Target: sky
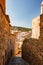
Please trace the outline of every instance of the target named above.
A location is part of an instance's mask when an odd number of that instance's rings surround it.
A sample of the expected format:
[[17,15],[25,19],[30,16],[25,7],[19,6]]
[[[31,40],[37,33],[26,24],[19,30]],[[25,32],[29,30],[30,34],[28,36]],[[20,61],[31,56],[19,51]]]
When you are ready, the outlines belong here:
[[33,27],[32,26],[32,19],[40,15],[41,3],[43,0],[6,0],[6,14],[8,14],[10,18],[10,23],[11,21],[12,26],[19,26],[29,28]]

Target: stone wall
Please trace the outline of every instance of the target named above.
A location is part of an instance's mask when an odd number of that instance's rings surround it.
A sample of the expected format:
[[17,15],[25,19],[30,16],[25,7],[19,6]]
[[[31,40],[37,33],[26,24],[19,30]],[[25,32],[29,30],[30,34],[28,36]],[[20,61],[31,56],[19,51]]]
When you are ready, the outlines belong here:
[[2,7],[4,11],[5,13],[6,11],[6,5],[5,0],[0,0],[0,4]]
[[0,65],[5,65],[5,64],[8,60],[9,58],[10,60],[11,53],[11,49],[10,46],[11,48],[10,41],[10,28],[11,30],[9,20],[7,16],[6,14],[5,16],[5,14],[2,7],[0,5]]
[[40,38],[42,38],[43,40],[43,14],[41,15],[40,16]]
[[22,58],[27,61],[30,65],[43,65],[43,40],[39,40],[30,38],[28,41],[28,39],[23,42],[22,49]]
[[10,34],[10,38],[11,42],[9,43],[11,43],[12,51],[12,56],[15,57],[15,44],[16,46],[15,41],[16,37],[15,34]]

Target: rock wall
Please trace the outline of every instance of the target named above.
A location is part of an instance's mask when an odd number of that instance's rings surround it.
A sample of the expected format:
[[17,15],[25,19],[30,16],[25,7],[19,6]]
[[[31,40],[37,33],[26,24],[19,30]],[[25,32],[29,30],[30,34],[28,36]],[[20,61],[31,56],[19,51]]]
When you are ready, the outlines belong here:
[[11,58],[11,50],[10,37],[10,31],[11,27],[10,29],[9,17],[5,14],[1,5],[0,6],[0,65],[5,65],[5,64],[8,60],[9,59]]
[[43,65],[43,40],[31,39],[33,38],[29,39],[28,41],[28,39],[23,42],[22,49],[22,58],[27,61],[30,65]]

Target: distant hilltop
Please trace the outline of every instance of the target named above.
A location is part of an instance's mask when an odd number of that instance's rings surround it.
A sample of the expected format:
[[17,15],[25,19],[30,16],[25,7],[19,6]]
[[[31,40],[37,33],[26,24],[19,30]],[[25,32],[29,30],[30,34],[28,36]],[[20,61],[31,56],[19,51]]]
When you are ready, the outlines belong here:
[[16,26],[12,26],[13,31],[15,29],[17,29],[21,31],[31,31],[33,29],[29,28],[22,27]]

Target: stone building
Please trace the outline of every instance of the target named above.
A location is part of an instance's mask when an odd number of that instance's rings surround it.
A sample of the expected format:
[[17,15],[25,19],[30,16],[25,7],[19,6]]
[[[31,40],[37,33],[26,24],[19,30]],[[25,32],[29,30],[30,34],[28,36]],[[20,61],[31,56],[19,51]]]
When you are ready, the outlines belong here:
[[[16,57],[15,56],[15,51],[16,53],[15,48],[16,42],[15,42],[17,35],[18,34],[13,31],[15,30],[11,30],[10,36],[10,40],[12,45],[11,44],[13,51],[12,52],[12,56]],[[17,46],[16,45],[16,47],[17,47]]]
[[17,56],[18,52],[18,38],[17,40],[19,32],[18,29],[13,29],[15,30],[11,30],[11,32],[10,36],[11,42],[13,46],[12,49],[13,47],[13,52],[12,52],[14,57]]
[[32,20],[32,38],[39,39],[40,35],[40,16],[37,17]]
[[[22,48],[22,55],[23,59],[24,59],[31,65],[43,65],[43,1],[41,4],[41,12],[40,16],[38,16],[32,20],[32,35],[30,39],[26,39],[23,43]],[[25,49],[26,49],[26,50],[25,51]]]
[[10,57],[11,53],[11,49],[10,46],[11,48],[10,39],[10,31],[12,27],[10,24],[10,22],[9,15],[6,15],[6,7],[5,3],[6,5],[5,0],[0,0],[0,65],[5,65],[5,64],[8,60]]
[[38,39],[43,37],[43,1],[41,4],[41,12],[40,16],[38,16],[32,20],[32,38]]

